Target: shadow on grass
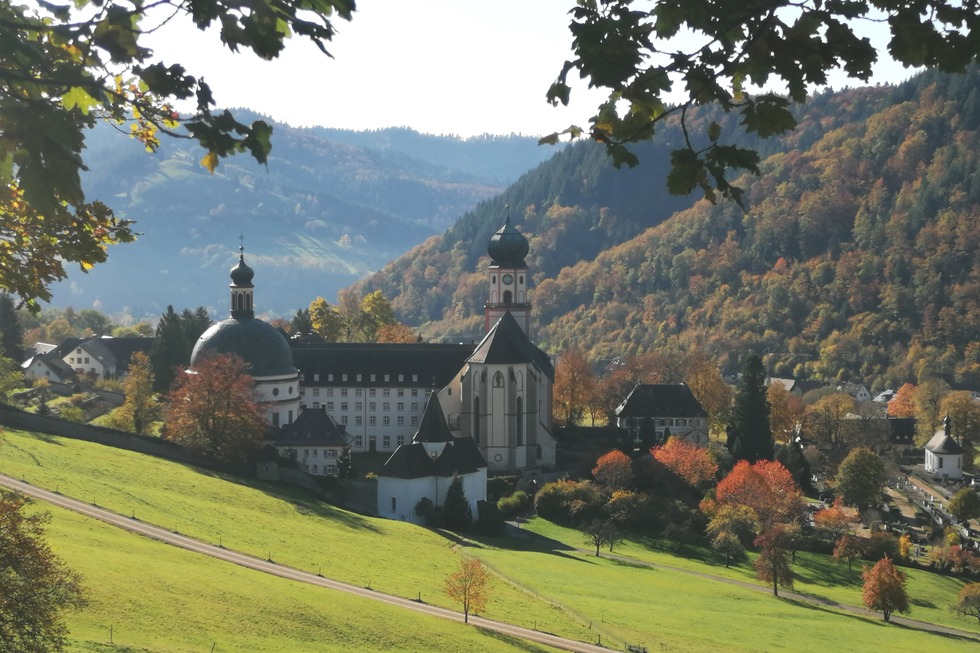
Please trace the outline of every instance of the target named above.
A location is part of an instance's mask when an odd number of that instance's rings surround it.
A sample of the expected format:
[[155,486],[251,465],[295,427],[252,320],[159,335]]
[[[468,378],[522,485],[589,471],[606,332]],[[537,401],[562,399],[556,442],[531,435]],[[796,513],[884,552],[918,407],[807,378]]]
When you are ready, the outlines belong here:
[[513,534],[517,529],[508,530],[510,535],[493,537],[487,536],[470,536],[470,541],[478,543],[482,547],[489,547],[507,551],[520,552],[540,553],[594,565],[596,563],[574,554],[577,550],[576,548],[554,539],[526,531],[521,531],[519,537]]
[[546,653],[555,649],[516,637],[493,631],[478,627],[477,630],[483,635],[508,645],[516,650],[522,650],[534,653]]
[[911,598],[910,603],[914,606],[929,608],[936,608],[937,606],[932,602],[928,600],[924,599]]
[[62,437],[44,433],[29,431],[17,430],[17,434],[49,444],[60,446],[65,446]]

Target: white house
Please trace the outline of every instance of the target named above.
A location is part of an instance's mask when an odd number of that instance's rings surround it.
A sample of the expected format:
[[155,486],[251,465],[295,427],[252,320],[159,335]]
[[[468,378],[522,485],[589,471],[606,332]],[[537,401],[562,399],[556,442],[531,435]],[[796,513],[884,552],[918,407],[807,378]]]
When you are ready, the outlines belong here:
[[474,519],[478,516],[477,502],[486,501],[487,485],[487,464],[472,437],[454,438],[450,430],[437,395],[432,394],[417,432],[411,444],[399,446],[385,464],[378,476],[378,499],[377,510],[378,516],[421,524],[422,518],[414,510],[421,500],[428,499],[436,507],[443,505],[449,486],[456,477],[460,479]]
[[925,472],[951,479],[958,479],[962,477],[963,471],[963,459],[964,451],[960,444],[952,437],[951,422],[948,414],[944,421],[944,428],[937,431],[925,446]]

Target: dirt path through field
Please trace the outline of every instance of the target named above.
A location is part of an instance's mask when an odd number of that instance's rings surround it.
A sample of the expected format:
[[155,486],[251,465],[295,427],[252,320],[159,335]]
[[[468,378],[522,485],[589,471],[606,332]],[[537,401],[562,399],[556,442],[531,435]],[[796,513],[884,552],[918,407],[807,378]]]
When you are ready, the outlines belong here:
[[[459,622],[465,620],[462,613],[348,584],[233,551],[220,546],[206,543],[127,517],[109,511],[32,485],[28,483],[0,474],[0,485],[25,495],[158,541],[264,573],[333,590],[340,591],[421,613]],[[576,653],[608,653],[610,649],[471,615],[468,622],[473,626]]]

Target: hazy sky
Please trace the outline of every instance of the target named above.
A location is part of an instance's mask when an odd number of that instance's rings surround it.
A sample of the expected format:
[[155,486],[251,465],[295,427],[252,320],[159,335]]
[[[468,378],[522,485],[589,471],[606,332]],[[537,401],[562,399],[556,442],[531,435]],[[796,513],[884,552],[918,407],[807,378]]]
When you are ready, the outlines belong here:
[[[540,135],[563,129],[572,123],[585,124],[602,97],[582,87],[573,93],[570,108],[555,108],[546,102],[545,95],[570,53],[569,12],[575,0],[358,0],[353,22],[338,21],[339,32],[330,48],[332,60],[298,38],[291,39],[283,56],[275,62],[265,62],[248,53],[230,54],[221,46],[216,33],[202,34],[189,25],[168,27],[150,45],[167,60],[184,62],[190,72],[208,80],[221,107],[248,107],[297,126],[316,125],[355,129],[409,126],[421,132],[467,136],[484,133]],[[881,66],[876,79],[898,82],[911,74],[897,67]]]

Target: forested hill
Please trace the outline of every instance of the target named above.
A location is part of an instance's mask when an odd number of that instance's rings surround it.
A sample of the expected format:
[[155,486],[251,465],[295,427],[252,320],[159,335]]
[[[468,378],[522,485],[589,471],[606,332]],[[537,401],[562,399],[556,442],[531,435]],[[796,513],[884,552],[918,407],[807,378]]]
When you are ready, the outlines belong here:
[[704,346],[730,368],[747,352],[769,352],[774,373],[863,381],[879,387],[935,375],[980,387],[980,135],[980,75],[975,68],[961,76],[921,75],[895,88],[857,89],[819,95],[799,114],[800,128],[789,136],[764,143],[762,176],[742,178],[751,210],[669,197],[664,190],[665,161],[677,135],[667,132],[664,144],[639,148],[641,167],[630,171],[613,171],[600,149],[584,144],[571,148],[523,177],[508,191],[464,216],[445,236],[429,240],[370,279],[366,285],[395,297],[395,307],[406,322],[440,321],[431,332],[474,333],[485,297],[485,242],[503,220],[505,202],[512,206],[511,220],[531,239],[536,336],[552,353],[579,344],[598,362],[658,347]]
[[[259,310],[290,315],[320,295],[332,299],[338,290],[379,268],[433,234],[440,233],[481,200],[494,195],[556,151],[527,136],[466,141],[399,130],[399,139],[379,140],[386,132],[372,132],[355,144],[356,133],[342,132],[332,141],[326,130],[275,124],[268,166],[258,165],[245,154],[223,160],[213,176],[198,163],[205,152],[190,141],[164,138],[158,152],[148,155],[139,144],[102,123],[86,137],[86,159],[91,165],[83,180],[87,198],[103,200],[121,216],[136,221],[137,243],[111,247],[108,261],[84,275],[72,268],[68,281],[54,286],[55,305],[100,309],[111,314],[127,310],[136,318],[161,314],[169,303],[177,307],[212,306],[219,315],[227,311],[227,271],[236,261],[239,234],[244,234],[248,262],[255,267]],[[499,159],[491,173],[480,159],[480,153]],[[437,153],[448,149],[457,153],[450,160],[434,163]],[[240,120],[249,121],[260,117],[245,110],[235,110]]]

